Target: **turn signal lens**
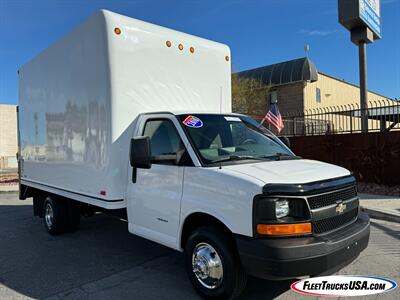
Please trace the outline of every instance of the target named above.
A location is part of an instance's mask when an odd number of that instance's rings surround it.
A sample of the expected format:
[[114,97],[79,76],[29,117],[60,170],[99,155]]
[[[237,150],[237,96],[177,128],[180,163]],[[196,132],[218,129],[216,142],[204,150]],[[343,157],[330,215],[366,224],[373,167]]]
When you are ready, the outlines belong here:
[[225,60],[228,61],[230,60],[230,57],[229,56],[225,56]]
[[117,27],[114,28],[114,33],[118,35],[122,34],[121,33],[121,29]]
[[311,223],[298,223],[296,224],[258,224],[257,227],[257,233],[261,235],[272,235],[276,236],[281,235],[305,234],[308,234],[312,232],[312,227]]

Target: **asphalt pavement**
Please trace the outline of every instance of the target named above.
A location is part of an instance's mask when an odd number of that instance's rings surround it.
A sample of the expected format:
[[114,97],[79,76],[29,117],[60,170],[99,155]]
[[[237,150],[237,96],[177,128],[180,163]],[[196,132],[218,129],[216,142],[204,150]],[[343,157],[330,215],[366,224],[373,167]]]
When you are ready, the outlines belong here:
[[[42,219],[33,216],[31,200],[19,201],[16,193],[0,193],[0,299],[108,299],[200,299],[193,290],[185,274],[182,254],[128,233],[126,222],[101,214],[82,220],[81,229],[74,233],[53,237],[45,232]],[[352,263],[337,274],[367,275],[390,278],[400,283],[400,223],[372,219],[370,246]],[[250,278],[245,293],[240,299],[317,299],[313,297],[297,294],[289,289],[293,280],[274,282]],[[385,294],[365,297],[365,299],[400,299],[400,288]]]

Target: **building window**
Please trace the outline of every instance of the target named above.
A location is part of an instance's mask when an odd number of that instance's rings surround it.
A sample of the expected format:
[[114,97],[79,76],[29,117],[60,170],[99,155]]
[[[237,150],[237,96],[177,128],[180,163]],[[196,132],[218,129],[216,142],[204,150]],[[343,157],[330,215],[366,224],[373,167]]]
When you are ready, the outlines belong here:
[[317,103],[321,103],[321,92],[320,88],[316,88],[316,101]]

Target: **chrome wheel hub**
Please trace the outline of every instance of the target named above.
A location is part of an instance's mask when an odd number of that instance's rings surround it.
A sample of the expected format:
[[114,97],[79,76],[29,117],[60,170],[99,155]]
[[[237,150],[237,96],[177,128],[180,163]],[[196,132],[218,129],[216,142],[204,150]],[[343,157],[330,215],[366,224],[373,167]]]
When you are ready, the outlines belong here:
[[214,289],[218,287],[222,283],[223,277],[223,269],[222,262],[220,257],[214,248],[210,245],[206,243],[199,243],[194,249],[192,255],[192,269],[198,281],[205,287],[209,289]]
[[46,225],[49,227],[47,228],[52,228],[53,224],[53,211],[52,206],[48,203],[46,204],[45,213],[45,217]]

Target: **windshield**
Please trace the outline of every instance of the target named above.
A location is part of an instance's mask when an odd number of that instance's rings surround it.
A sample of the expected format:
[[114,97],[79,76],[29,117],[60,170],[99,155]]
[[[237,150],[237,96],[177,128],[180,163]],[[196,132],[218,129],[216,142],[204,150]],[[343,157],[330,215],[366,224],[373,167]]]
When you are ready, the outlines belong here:
[[197,114],[195,115],[179,115],[178,118],[203,163],[207,165],[229,161],[264,160],[275,160],[286,156],[286,159],[297,158],[279,139],[253,119],[244,116],[205,114]]

